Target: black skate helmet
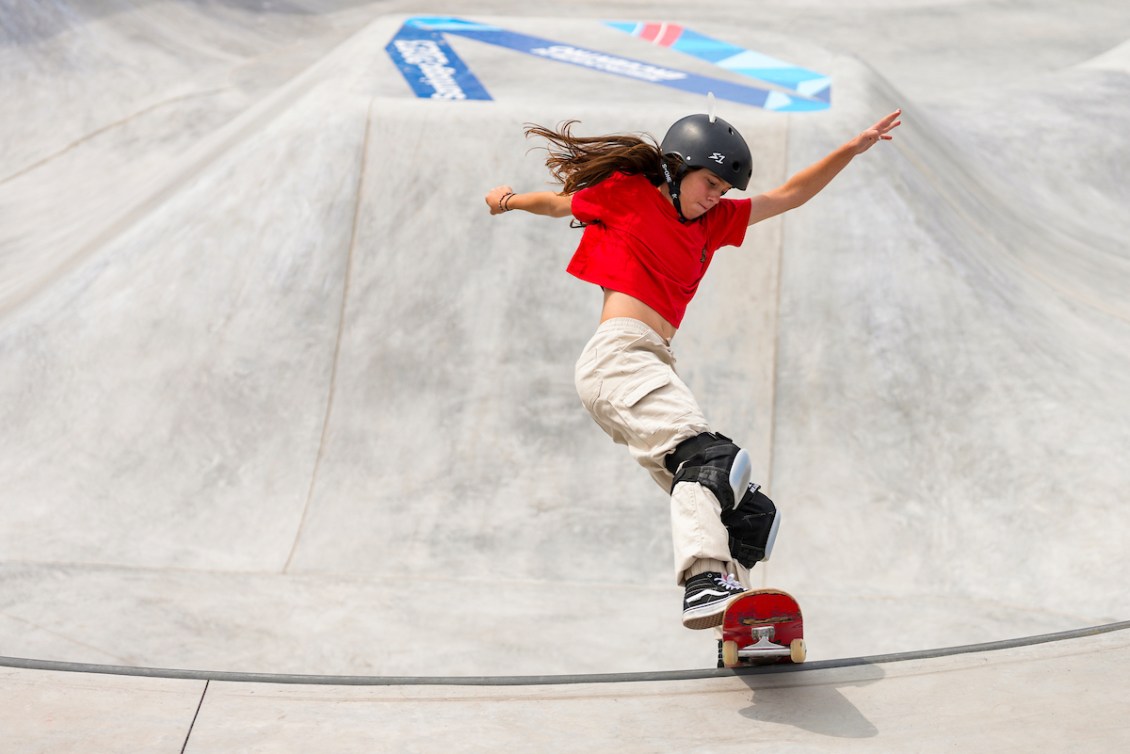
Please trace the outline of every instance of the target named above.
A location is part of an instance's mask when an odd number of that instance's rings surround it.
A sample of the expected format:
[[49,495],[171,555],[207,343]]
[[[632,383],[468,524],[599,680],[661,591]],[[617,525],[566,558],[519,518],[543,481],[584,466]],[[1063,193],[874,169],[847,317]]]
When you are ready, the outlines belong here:
[[693,114],[680,119],[670,127],[660,146],[663,155],[678,157],[686,168],[676,176],[679,181],[687,170],[699,168],[708,168],[733,187],[743,191],[747,188],[752,172],[752,160],[749,148],[742,136],[726,120],[705,114]]

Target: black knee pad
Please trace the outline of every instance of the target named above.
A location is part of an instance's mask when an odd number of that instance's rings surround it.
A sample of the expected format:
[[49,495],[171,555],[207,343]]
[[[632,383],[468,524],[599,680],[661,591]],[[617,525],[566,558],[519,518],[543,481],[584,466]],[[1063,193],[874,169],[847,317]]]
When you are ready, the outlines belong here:
[[665,458],[665,466],[674,476],[672,487],[682,482],[697,482],[713,492],[725,511],[734,508],[734,492],[730,485],[730,472],[736,458],[741,449],[729,438],[718,433],[706,432],[683,441]]
[[731,557],[747,568],[751,568],[758,562],[768,559],[774,543],[779,522],[776,508],[772,500],[762,493],[758,485],[751,484],[737,506],[731,510],[723,510],[721,518],[728,531]]

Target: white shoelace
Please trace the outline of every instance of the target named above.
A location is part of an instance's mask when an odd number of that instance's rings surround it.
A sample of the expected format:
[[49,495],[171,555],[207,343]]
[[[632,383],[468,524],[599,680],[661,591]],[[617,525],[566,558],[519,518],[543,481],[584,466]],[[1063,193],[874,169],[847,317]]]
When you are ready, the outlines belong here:
[[716,582],[721,586],[733,590],[745,591],[745,587],[737,580],[734,574],[728,574],[724,577],[717,577]]

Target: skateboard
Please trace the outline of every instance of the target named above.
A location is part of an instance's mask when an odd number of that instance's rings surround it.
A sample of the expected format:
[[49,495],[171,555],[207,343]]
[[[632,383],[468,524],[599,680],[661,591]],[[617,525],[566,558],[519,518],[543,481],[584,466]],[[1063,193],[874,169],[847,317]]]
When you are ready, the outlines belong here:
[[806,656],[801,609],[795,599],[783,591],[772,589],[751,590],[737,597],[728,605],[723,617],[722,630],[722,657],[724,667],[731,668],[746,665],[756,665],[785,662],[802,663]]

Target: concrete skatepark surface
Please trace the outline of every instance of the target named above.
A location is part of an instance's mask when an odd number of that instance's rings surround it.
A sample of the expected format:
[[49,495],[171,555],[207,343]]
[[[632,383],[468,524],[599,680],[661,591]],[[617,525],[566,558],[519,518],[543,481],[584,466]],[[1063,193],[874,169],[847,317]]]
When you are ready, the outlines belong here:
[[[491,90],[489,103],[417,100],[384,51],[408,15],[441,12],[718,77],[719,70],[601,26],[602,19],[669,20],[831,76],[832,107],[793,115],[719,102],[758,155],[751,189],[771,188],[897,106],[906,112],[895,141],[866,153],[806,208],[752,228],[744,247],[720,253],[675,342],[680,371],[717,427],[746,446],[785,519],[777,552],[754,576],[801,599],[813,662],[995,641],[1125,621],[1130,423],[1130,229],[1127,142],[1130,10],[1118,2],[717,3],[692,10],[678,3],[482,3],[447,11],[415,3],[2,2],[0,146],[0,506],[0,655],[51,662],[313,675],[487,677],[641,673],[711,667],[714,636],[680,628],[664,496],[579,408],[571,366],[596,324],[598,294],[563,271],[578,236],[563,221],[486,214],[481,194],[500,182],[531,190],[546,185],[541,156],[521,135],[523,123],[580,119],[583,132],[658,131],[704,99],[457,39],[450,43]],[[1095,706],[1058,710],[1123,743],[1126,703],[1124,631],[990,653],[912,660],[919,714],[959,692],[1004,749],[1041,740],[1029,714],[1052,711],[1057,688],[1095,690]],[[714,749],[809,731],[795,751],[910,739],[934,727],[904,708],[901,724],[889,716],[904,692],[883,663],[780,674],[750,702],[746,675],[659,681],[655,695],[725,705],[737,721]],[[135,735],[162,729],[188,751],[226,748],[222,736],[255,719],[244,684],[10,668],[3,688],[21,701],[3,727],[56,752],[40,723],[50,716],[92,726],[154,694],[189,711],[139,713]],[[805,691],[863,667],[872,674],[847,708]],[[639,721],[676,719],[633,684],[609,685],[588,698],[633,698]],[[552,688],[524,692],[564,726],[572,713]],[[232,723],[185,734],[194,712],[215,705]],[[430,704],[387,689],[408,720]],[[341,706],[310,692],[304,720]],[[478,702],[435,725],[460,726]],[[507,742],[481,731],[475,745]],[[67,699],[85,714],[62,715]]]

